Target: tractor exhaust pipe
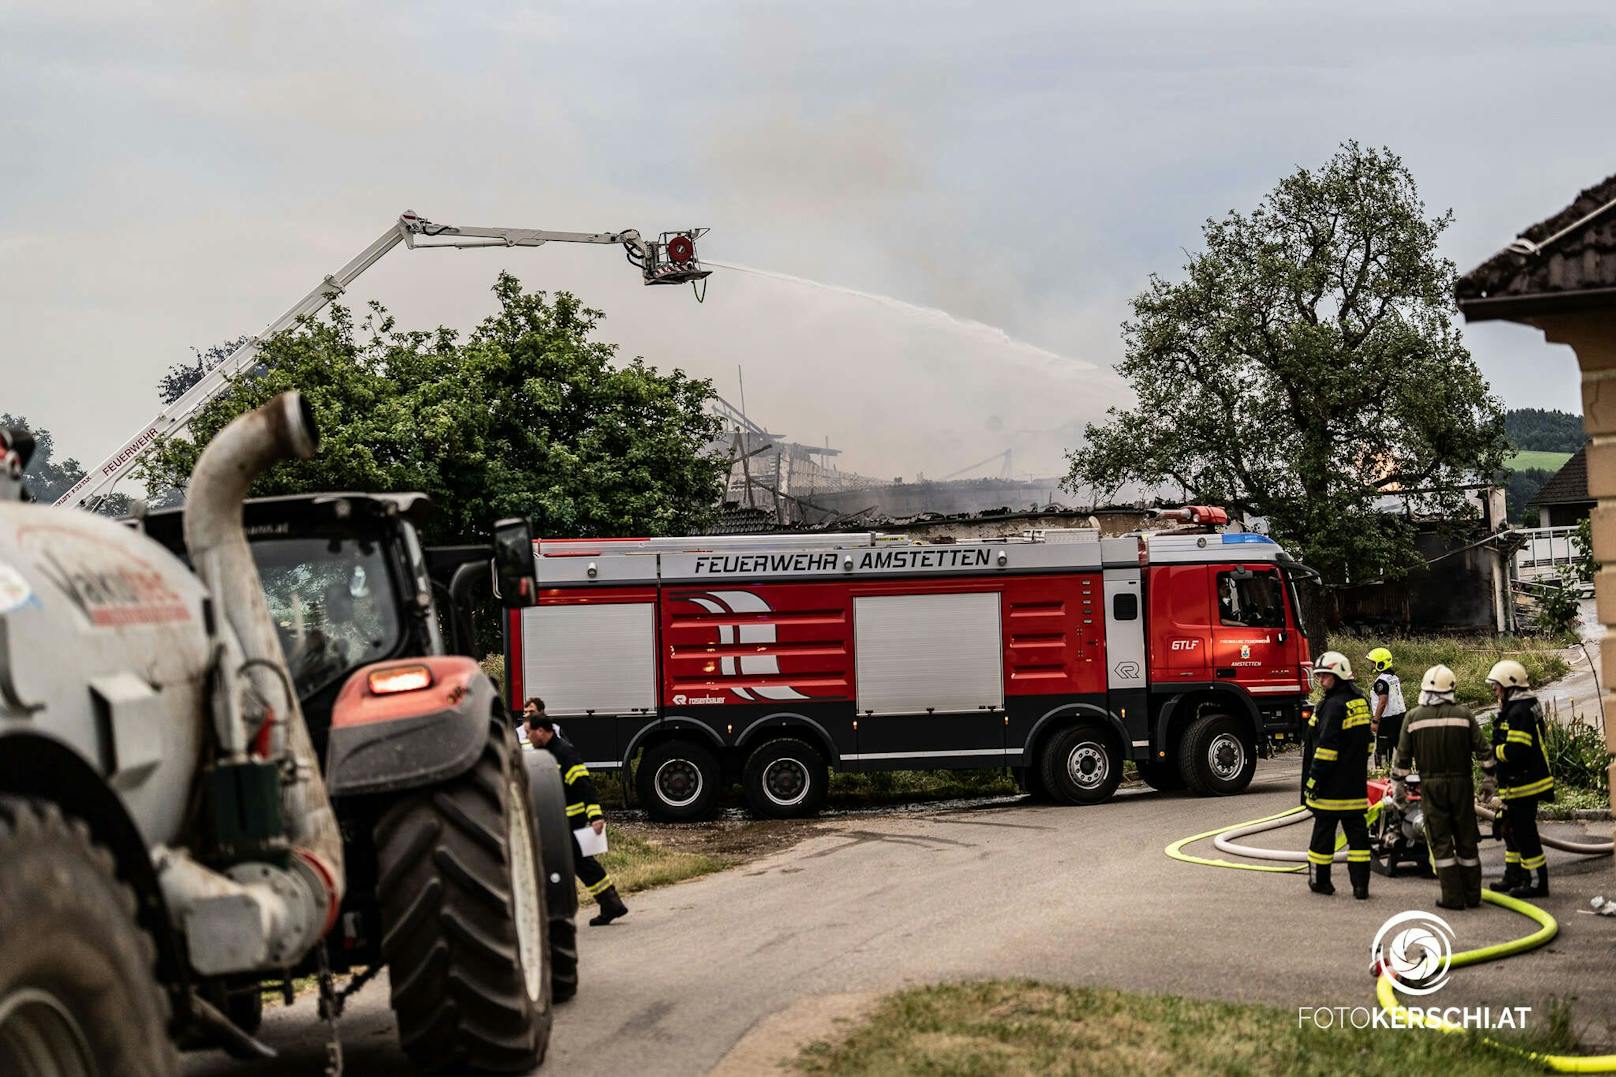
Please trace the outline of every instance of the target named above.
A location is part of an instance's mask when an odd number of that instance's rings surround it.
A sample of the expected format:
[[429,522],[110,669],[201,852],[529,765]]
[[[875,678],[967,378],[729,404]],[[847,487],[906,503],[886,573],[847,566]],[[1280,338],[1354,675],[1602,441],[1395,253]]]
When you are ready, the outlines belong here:
[[341,835],[243,529],[243,503],[251,482],[277,460],[312,457],[319,441],[311,410],[300,394],[292,390],[233,420],[209,442],[194,468],[184,514],[184,538],[194,568],[231,631],[219,634],[223,679],[215,718],[223,762],[246,762],[250,737],[255,755],[291,764],[282,768],[281,813],[293,853],[288,868],[253,862],[237,864],[221,874],[198,864],[181,851],[161,850],[156,863],[175,920],[185,925],[193,963],[205,975],[292,964],[323,937],[337,916],[345,885]]

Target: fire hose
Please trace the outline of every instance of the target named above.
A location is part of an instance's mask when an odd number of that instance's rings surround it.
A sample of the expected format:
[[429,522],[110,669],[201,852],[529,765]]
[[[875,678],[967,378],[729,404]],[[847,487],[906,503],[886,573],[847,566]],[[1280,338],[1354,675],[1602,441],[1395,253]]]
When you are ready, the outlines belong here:
[[[1239,844],[1235,839],[1294,825],[1312,816],[1308,809],[1298,806],[1272,815],[1219,828],[1177,840],[1166,847],[1165,854],[1178,861],[1206,866],[1273,873],[1295,873],[1305,870],[1306,852],[1264,849]],[[1451,954],[1450,968],[1478,964],[1524,953],[1547,944],[1558,934],[1558,922],[1547,912],[1531,903],[1490,890],[1482,891],[1483,901],[1530,918],[1538,926],[1533,932],[1506,942]],[[1550,1071],[1564,1073],[1596,1073],[1616,1071],[1616,1054],[1596,1056],[1551,1055],[1524,1049],[1483,1036],[1483,1042],[1545,1066]],[[1400,1005],[1393,980],[1382,971],[1377,980],[1376,997],[1381,1009],[1407,1023],[1448,1033],[1465,1033],[1464,1027],[1440,1020],[1431,1020]],[[1295,866],[1244,863],[1196,856],[1184,851],[1186,846],[1210,838],[1221,852],[1263,860],[1301,861]],[[1611,855],[1611,843],[1556,842],[1552,846],[1566,851],[1577,852],[1588,849],[1583,855]]]

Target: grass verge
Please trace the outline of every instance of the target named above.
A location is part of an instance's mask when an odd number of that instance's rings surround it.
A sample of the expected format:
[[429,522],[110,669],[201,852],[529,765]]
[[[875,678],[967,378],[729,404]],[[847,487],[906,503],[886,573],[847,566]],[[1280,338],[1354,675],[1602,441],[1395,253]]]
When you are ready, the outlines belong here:
[[[739,861],[731,857],[677,848],[654,839],[627,833],[622,828],[608,826],[608,851],[598,859],[611,875],[620,893],[631,893],[671,884],[721,870]],[[586,904],[590,901],[579,886],[580,899]]]
[[1405,701],[1409,707],[1417,706],[1420,680],[1427,668],[1441,663],[1454,671],[1458,681],[1458,702],[1473,707],[1493,707],[1493,696],[1484,679],[1494,663],[1507,657],[1522,662],[1534,686],[1541,686],[1564,675],[1570,670],[1557,641],[1536,637],[1504,636],[1449,636],[1397,637],[1333,635],[1328,639],[1327,649],[1341,651],[1354,664],[1357,682],[1366,689],[1373,684],[1373,675],[1365,656],[1373,647],[1384,646],[1392,651],[1403,686]]
[[[1275,1007],[1140,994],[1011,980],[925,986],[891,994],[841,1040],[810,1043],[794,1061],[799,1072],[842,1075],[945,1074],[956,1077],[1047,1074],[1333,1074],[1441,1073],[1446,1077],[1541,1073],[1542,1069],[1470,1036],[1446,1035],[1420,1030],[1298,1027],[1297,1011]],[[1512,1040],[1520,1046],[1560,1052],[1572,1049],[1568,1015],[1558,1009],[1535,1037]]]

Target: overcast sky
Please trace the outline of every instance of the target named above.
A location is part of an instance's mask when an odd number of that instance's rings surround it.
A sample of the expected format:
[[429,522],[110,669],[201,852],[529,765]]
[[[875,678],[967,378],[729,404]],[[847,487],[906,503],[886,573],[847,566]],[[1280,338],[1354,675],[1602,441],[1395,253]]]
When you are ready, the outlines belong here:
[[[685,289],[644,289],[616,250],[601,248],[393,253],[357,284],[349,300],[382,299],[406,326],[471,326],[491,308],[488,286],[502,267],[536,288],[572,290],[608,313],[602,332],[629,353],[709,377],[732,400],[742,364],[748,410],[778,433],[844,448],[843,466],[875,475],[942,475],[1012,447],[1017,473],[1053,474],[1087,421],[1128,396],[1111,372],[1127,302],[1153,271],[1174,277],[1207,216],[1250,207],[1290,168],[1322,163],[1343,138],[1388,146],[1405,157],[1431,210],[1455,210],[1444,251],[1465,271],[1616,168],[1610,101],[1616,98],[1616,15],[1608,3],[1139,3],[608,2],[490,5],[126,2],[106,5],[10,0],[0,12],[0,365],[7,409],[55,430],[63,450],[93,464],[153,415],[157,376],[190,349],[257,329],[370,242],[407,207],[442,223],[586,230],[712,226],[704,257],[838,285],[837,289],[719,270],[703,306]],[[1485,324],[1465,331],[1483,370],[1509,405],[1578,408],[1575,359],[1527,328]]]

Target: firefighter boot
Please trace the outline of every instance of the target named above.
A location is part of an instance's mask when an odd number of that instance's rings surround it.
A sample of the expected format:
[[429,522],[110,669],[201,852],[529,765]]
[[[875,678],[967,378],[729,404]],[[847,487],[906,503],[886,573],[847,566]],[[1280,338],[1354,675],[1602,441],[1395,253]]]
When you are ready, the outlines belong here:
[[1528,881],[1525,872],[1520,868],[1517,862],[1506,863],[1503,877],[1488,884],[1487,889],[1500,893],[1508,893],[1517,887],[1524,885]]
[[1354,898],[1362,901],[1369,897],[1369,883],[1371,871],[1371,864],[1364,862],[1349,862],[1347,866]]
[[1308,868],[1308,886],[1312,892],[1325,895],[1333,895],[1335,891],[1331,881],[1331,864],[1315,864],[1309,863]]
[[1536,869],[1536,881],[1532,882],[1532,873],[1524,868],[1521,872],[1521,884],[1509,892],[1512,897],[1523,899],[1527,898],[1544,897],[1549,896],[1548,875],[1546,866],[1541,866]]
[[1476,908],[1481,904],[1482,879],[1482,870],[1479,864],[1461,866],[1460,870],[1462,874],[1464,895],[1464,904],[1466,908]]
[[596,898],[599,911],[589,922],[591,926],[601,926],[608,925],[614,920],[625,916],[629,911],[619,896],[614,885],[601,892]]
[[1453,865],[1436,869],[1440,887],[1440,896],[1436,903],[1437,907],[1450,910],[1463,910],[1466,906],[1464,895],[1465,886],[1460,865]]

